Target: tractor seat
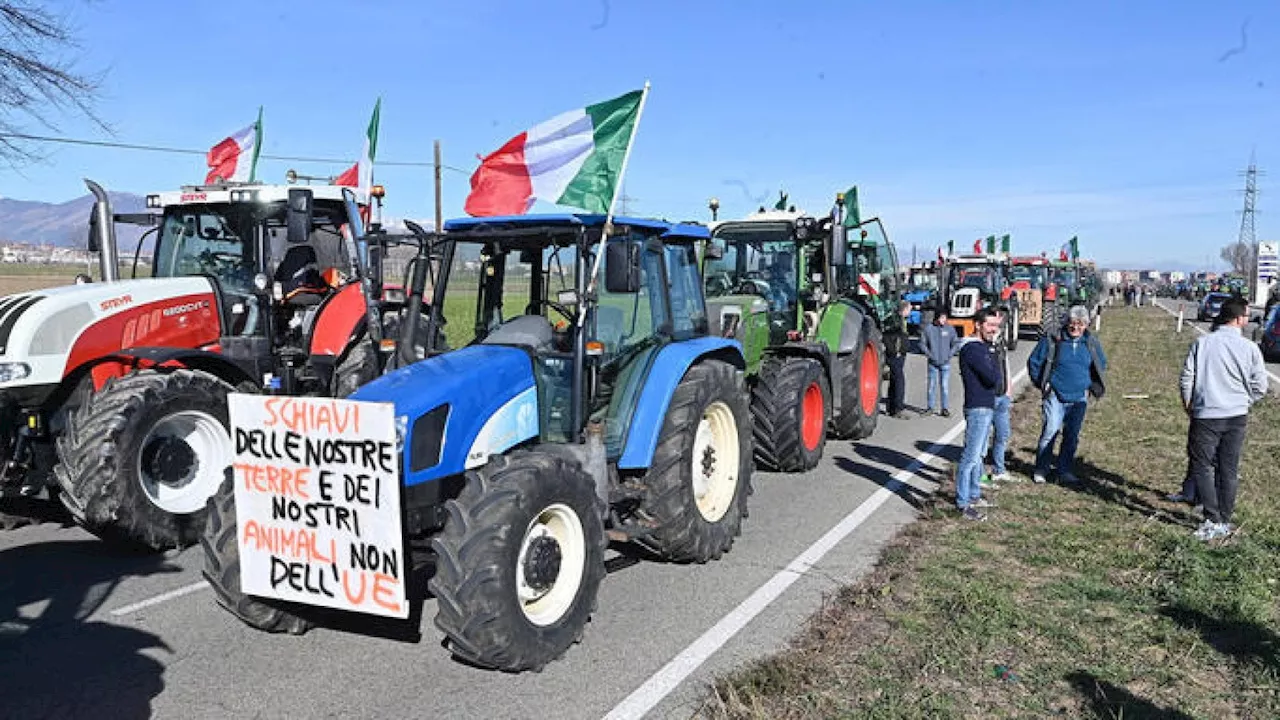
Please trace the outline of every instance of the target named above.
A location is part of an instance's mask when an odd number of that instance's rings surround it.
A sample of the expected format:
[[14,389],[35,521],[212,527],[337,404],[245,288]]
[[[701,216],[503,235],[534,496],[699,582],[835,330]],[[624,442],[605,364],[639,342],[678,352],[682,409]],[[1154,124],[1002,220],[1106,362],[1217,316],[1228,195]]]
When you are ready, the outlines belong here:
[[480,344],[511,345],[529,348],[537,352],[548,352],[554,348],[554,331],[551,324],[545,317],[538,315],[521,315],[508,320],[492,331],[482,340]]
[[319,304],[329,292],[331,288],[321,275],[315,249],[309,245],[293,245],[288,249],[275,270],[275,281],[281,284],[283,290],[284,302],[289,305],[304,306]]

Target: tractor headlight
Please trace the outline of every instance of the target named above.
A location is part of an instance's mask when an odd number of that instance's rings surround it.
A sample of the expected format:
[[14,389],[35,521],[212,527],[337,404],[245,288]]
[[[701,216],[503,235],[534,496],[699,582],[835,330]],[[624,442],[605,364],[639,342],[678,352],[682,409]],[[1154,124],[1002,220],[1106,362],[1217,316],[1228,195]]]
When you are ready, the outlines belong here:
[[0,364],[0,383],[11,382],[24,379],[30,375],[31,371],[30,366],[25,363],[19,362],[5,362]]

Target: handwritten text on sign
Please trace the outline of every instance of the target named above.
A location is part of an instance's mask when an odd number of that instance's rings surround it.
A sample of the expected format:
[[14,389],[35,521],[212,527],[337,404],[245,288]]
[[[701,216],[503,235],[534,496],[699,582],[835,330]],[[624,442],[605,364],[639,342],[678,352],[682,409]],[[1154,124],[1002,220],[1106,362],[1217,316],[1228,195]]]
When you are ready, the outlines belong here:
[[373,614],[404,618],[409,614],[404,585],[408,571],[402,540],[398,457],[392,405],[317,398],[294,398],[231,394],[229,408],[235,449],[234,472],[242,589],[252,595]]

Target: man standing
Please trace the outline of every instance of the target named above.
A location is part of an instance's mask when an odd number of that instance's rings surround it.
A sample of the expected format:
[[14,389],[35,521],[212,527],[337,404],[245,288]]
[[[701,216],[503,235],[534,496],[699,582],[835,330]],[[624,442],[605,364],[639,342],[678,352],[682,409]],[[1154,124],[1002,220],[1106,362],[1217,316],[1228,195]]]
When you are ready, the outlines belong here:
[[979,521],[987,519],[979,508],[993,507],[981,495],[979,481],[993,418],[996,390],[1000,385],[1003,373],[998,361],[994,341],[1000,330],[1000,323],[996,313],[983,307],[973,316],[979,340],[966,343],[959,352],[960,370],[965,392],[965,444],[955,478],[957,506],[965,519]]
[[960,341],[954,327],[946,323],[947,315],[945,308],[939,308],[935,314],[933,323],[922,328],[920,340],[921,349],[927,360],[927,381],[926,406],[928,414],[935,412],[935,397],[940,395],[940,414],[944,417],[949,417],[949,375],[951,359],[958,352]]
[[[1007,343],[1002,339],[996,342],[997,360],[1001,369],[1001,384],[996,388],[993,419],[994,435],[992,447],[992,461],[994,472],[991,478],[991,488],[995,488],[997,483],[1013,482],[1013,476],[1006,471],[1006,453],[1011,431],[1011,415],[1012,397],[1011,376],[1009,372]],[[1003,328],[1009,312],[1005,306],[998,306],[997,315]]]
[[1079,434],[1085,417],[1089,396],[1102,397],[1107,360],[1100,344],[1087,330],[1090,318],[1086,307],[1077,305],[1070,308],[1066,327],[1058,337],[1042,337],[1028,360],[1028,372],[1031,379],[1042,391],[1042,430],[1040,435],[1033,479],[1036,483],[1044,483],[1054,459],[1053,446],[1059,434],[1063,437],[1056,465],[1058,477],[1066,485],[1080,482],[1073,472]]
[[1268,387],[1267,374],[1259,346],[1243,338],[1242,329],[1248,320],[1248,305],[1242,298],[1234,297],[1224,303],[1212,332],[1196,340],[1190,348],[1179,380],[1183,406],[1191,418],[1188,437],[1190,473],[1195,480],[1198,496],[1204,507],[1205,520],[1195,533],[1196,538],[1209,541],[1232,533],[1231,521],[1238,487],[1238,466],[1251,405],[1265,397]]
[[887,327],[883,336],[886,357],[890,372],[888,391],[887,411],[890,417],[902,419],[907,417],[904,411],[905,405],[905,360],[908,350],[907,321],[911,311],[911,304],[905,300],[899,304],[896,320]]

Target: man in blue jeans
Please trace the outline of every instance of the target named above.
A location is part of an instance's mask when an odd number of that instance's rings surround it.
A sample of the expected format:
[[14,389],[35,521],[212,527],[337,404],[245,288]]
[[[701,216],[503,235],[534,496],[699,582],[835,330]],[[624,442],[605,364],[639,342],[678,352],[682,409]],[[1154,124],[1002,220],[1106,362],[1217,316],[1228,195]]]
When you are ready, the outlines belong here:
[[949,406],[950,387],[949,378],[951,358],[958,352],[960,340],[954,327],[947,323],[947,314],[945,308],[938,308],[932,323],[922,328],[920,332],[920,347],[927,360],[927,373],[926,413],[935,413],[935,398],[940,397],[940,414],[944,417],[950,417]]
[[1003,370],[997,359],[997,352],[994,342],[1000,330],[1000,320],[994,311],[984,308],[975,313],[974,320],[979,340],[967,342],[961,349],[959,355],[960,372],[965,392],[965,444],[956,474],[956,503],[965,519],[977,521],[985,520],[986,516],[978,509],[994,506],[982,498],[979,484],[989,434],[992,427],[996,391],[1002,382]]
[[1069,312],[1066,326],[1058,337],[1042,337],[1028,360],[1028,375],[1043,392],[1042,411],[1043,424],[1039,440],[1033,481],[1043,484],[1054,462],[1053,446],[1059,434],[1063,437],[1056,465],[1058,477],[1065,485],[1079,482],[1073,470],[1079,435],[1086,414],[1089,395],[1100,397],[1104,389],[1103,383],[1106,367],[1106,359],[1100,344],[1088,331],[1089,312],[1084,306],[1073,306]]

